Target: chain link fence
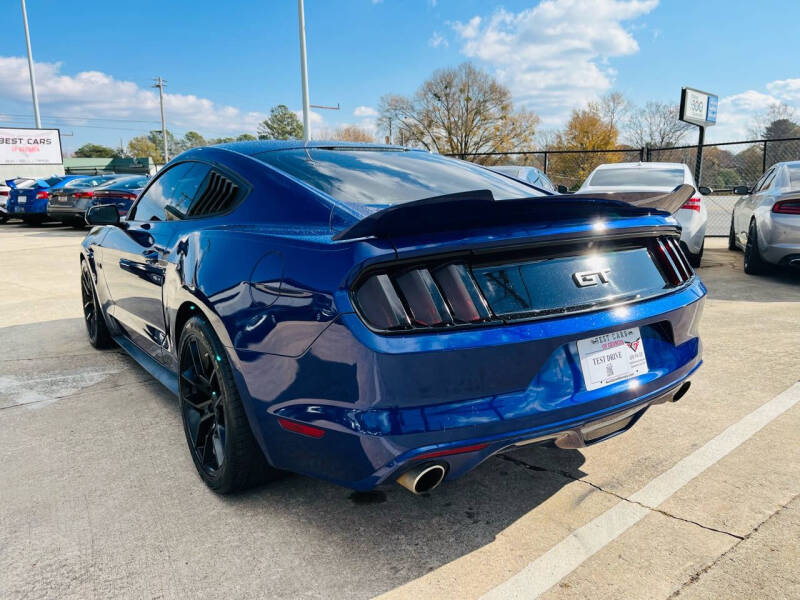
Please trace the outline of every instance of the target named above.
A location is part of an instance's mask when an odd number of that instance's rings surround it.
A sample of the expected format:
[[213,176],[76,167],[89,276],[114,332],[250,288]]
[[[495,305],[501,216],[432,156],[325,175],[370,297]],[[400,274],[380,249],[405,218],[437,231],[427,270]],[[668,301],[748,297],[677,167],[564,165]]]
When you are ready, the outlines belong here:
[[[705,198],[708,214],[706,236],[728,236],[732,209],[739,196],[733,195],[733,187],[744,186],[752,188],[769,167],[778,162],[800,160],[800,137],[768,140],[751,140],[703,145],[702,170],[700,185],[710,187],[714,192]],[[620,162],[669,162],[686,164],[694,173],[698,149],[697,145],[662,148],[628,148],[613,150],[548,150],[524,152],[496,152],[459,155],[451,155],[487,166],[511,165],[520,166],[534,166],[544,171],[555,185],[564,185],[569,190],[574,191],[582,184],[594,168],[601,164]]]

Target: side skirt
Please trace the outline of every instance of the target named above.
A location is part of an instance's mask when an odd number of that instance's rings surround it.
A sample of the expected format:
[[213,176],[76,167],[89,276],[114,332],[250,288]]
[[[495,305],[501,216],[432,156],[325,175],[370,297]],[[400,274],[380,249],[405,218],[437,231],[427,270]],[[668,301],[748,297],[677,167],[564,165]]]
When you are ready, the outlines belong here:
[[176,396],[179,394],[178,385],[178,378],[177,374],[171,371],[159,363],[126,337],[121,335],[113,336],[114,341],[121,347],[143,368]]

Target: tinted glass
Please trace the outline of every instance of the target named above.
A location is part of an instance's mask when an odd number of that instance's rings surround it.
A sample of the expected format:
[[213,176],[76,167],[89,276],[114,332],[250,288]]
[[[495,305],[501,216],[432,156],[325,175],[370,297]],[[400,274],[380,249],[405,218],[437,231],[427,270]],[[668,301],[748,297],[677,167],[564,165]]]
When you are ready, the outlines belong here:
[[133,176],[129,177],[117,178],[104,184],[99,188],[103,189],[128,190],[143,188],[149,180],[149,178],[145,176]]
[[674,188],[684,182],[684,169],[619,168],[598,169],[591,178],[589,185],[594,186],[614,187],[623,186],[662,187]]
[[789,182],[791,190],[796,190],[800,189],[800,164],[787,165],[787,170],[789,177]]
[[759,190],[766,190],[770,188],[774,180],[777,173],[777,169],[773,169],[767,176],[763,183],[759,189]]
[[390,151],[355,149],[324,149],[314,148],[260,153],[254,157],[287,173],[343,202],[363,206],[383,207],[443,195],[482,189],[489,189],[498,200],[542,195],[527,185],[470,163],[420,151]]
[[177,208],[191,202],[208,168],[204,165],[194,162],[185,162],[172,167],[156,179],[137,203],[131,220],[142,221],[162,221],[167,219],[166,206],[171,205]]
[[758,192],[767,188],[772,181],[772,177],[775,173],[775,169],[771,169],[765,173],[763,177],[759,181],[757,185],[756,183],[755,191]]
[[119,176],[115,175],[107,175],[105,176],[92,176],[72,181],[66,184],[67,187],[85,188],[90,187],[94,187],[106,183],[115,179],[119,179]]
[[50,186],[52,186],[60,182],[63,178],[59,176],[55,176],[45,179],[45,182]]

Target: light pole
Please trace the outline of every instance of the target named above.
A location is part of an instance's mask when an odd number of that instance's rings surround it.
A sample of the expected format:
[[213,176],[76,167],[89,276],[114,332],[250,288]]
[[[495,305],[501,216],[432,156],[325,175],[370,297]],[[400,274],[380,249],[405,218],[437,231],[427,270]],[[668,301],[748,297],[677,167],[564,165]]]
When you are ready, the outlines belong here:
[[36,87],[34,68],[30,38],[25,0],[21,0],[22,11],[27,49],[29,71],[34,113],[35,125],[37,129],[41,129],[41,122],[39,113],[38,98]]
[[298,0],[299,26],[300,51],[301,69],[301,77],[303,112],[303,131],[304,141],[310,140],[310,114],[309,99],[306,48],[305,22],[304,15],[304,4],[303,0]]
[[153,80],[156,82],[151,87],[159,89],[160,109],[161,114],[162,136],[164,155],[164,165],[169,161],[169,157],[167,137],[167,132],[165,124],[165,118],[163,94],[163,89],[167,82],[159,76]]

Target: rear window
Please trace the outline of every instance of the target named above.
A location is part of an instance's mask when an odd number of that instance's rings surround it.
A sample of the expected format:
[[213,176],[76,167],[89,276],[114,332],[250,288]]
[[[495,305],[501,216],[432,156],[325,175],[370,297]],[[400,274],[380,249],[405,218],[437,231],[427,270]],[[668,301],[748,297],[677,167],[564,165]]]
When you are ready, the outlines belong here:
[[104,189],[128,190],[142,188],[146,185],[148,178],[144,176],[139,177],[135,177],[115,180],[102,186]]
[[60,182],[63,178],[58,176],[55,176],[45,179],[45,182],[50,186],[52,186]]
[[793,190],[797,190],[800,189],[800,163],[795,165],[788,165],[787,169],[789,177],[790,188]]
[[115,179],[119,176],[110,175],[108,176],[93,176],[75,180],[68,183],[67,186],[81,188],[94,187]]
[[442,195],[475,190],[490,190],[497,200],[543,195],[534,188],[473,164],[421,151],[337,148],[333,149],[311,148],[305,149],[265,152],[254,155],[257,159],[294,177],[342,202],[364,206],[384,207]]
[[621,186],[650,187],[668,187],[673,188],[680,185],[684,182],[684,170],[677,168],[668,169],[636,168],[609,168],[597,170],[592,176],[588,185],[592,186],[615,187]]

